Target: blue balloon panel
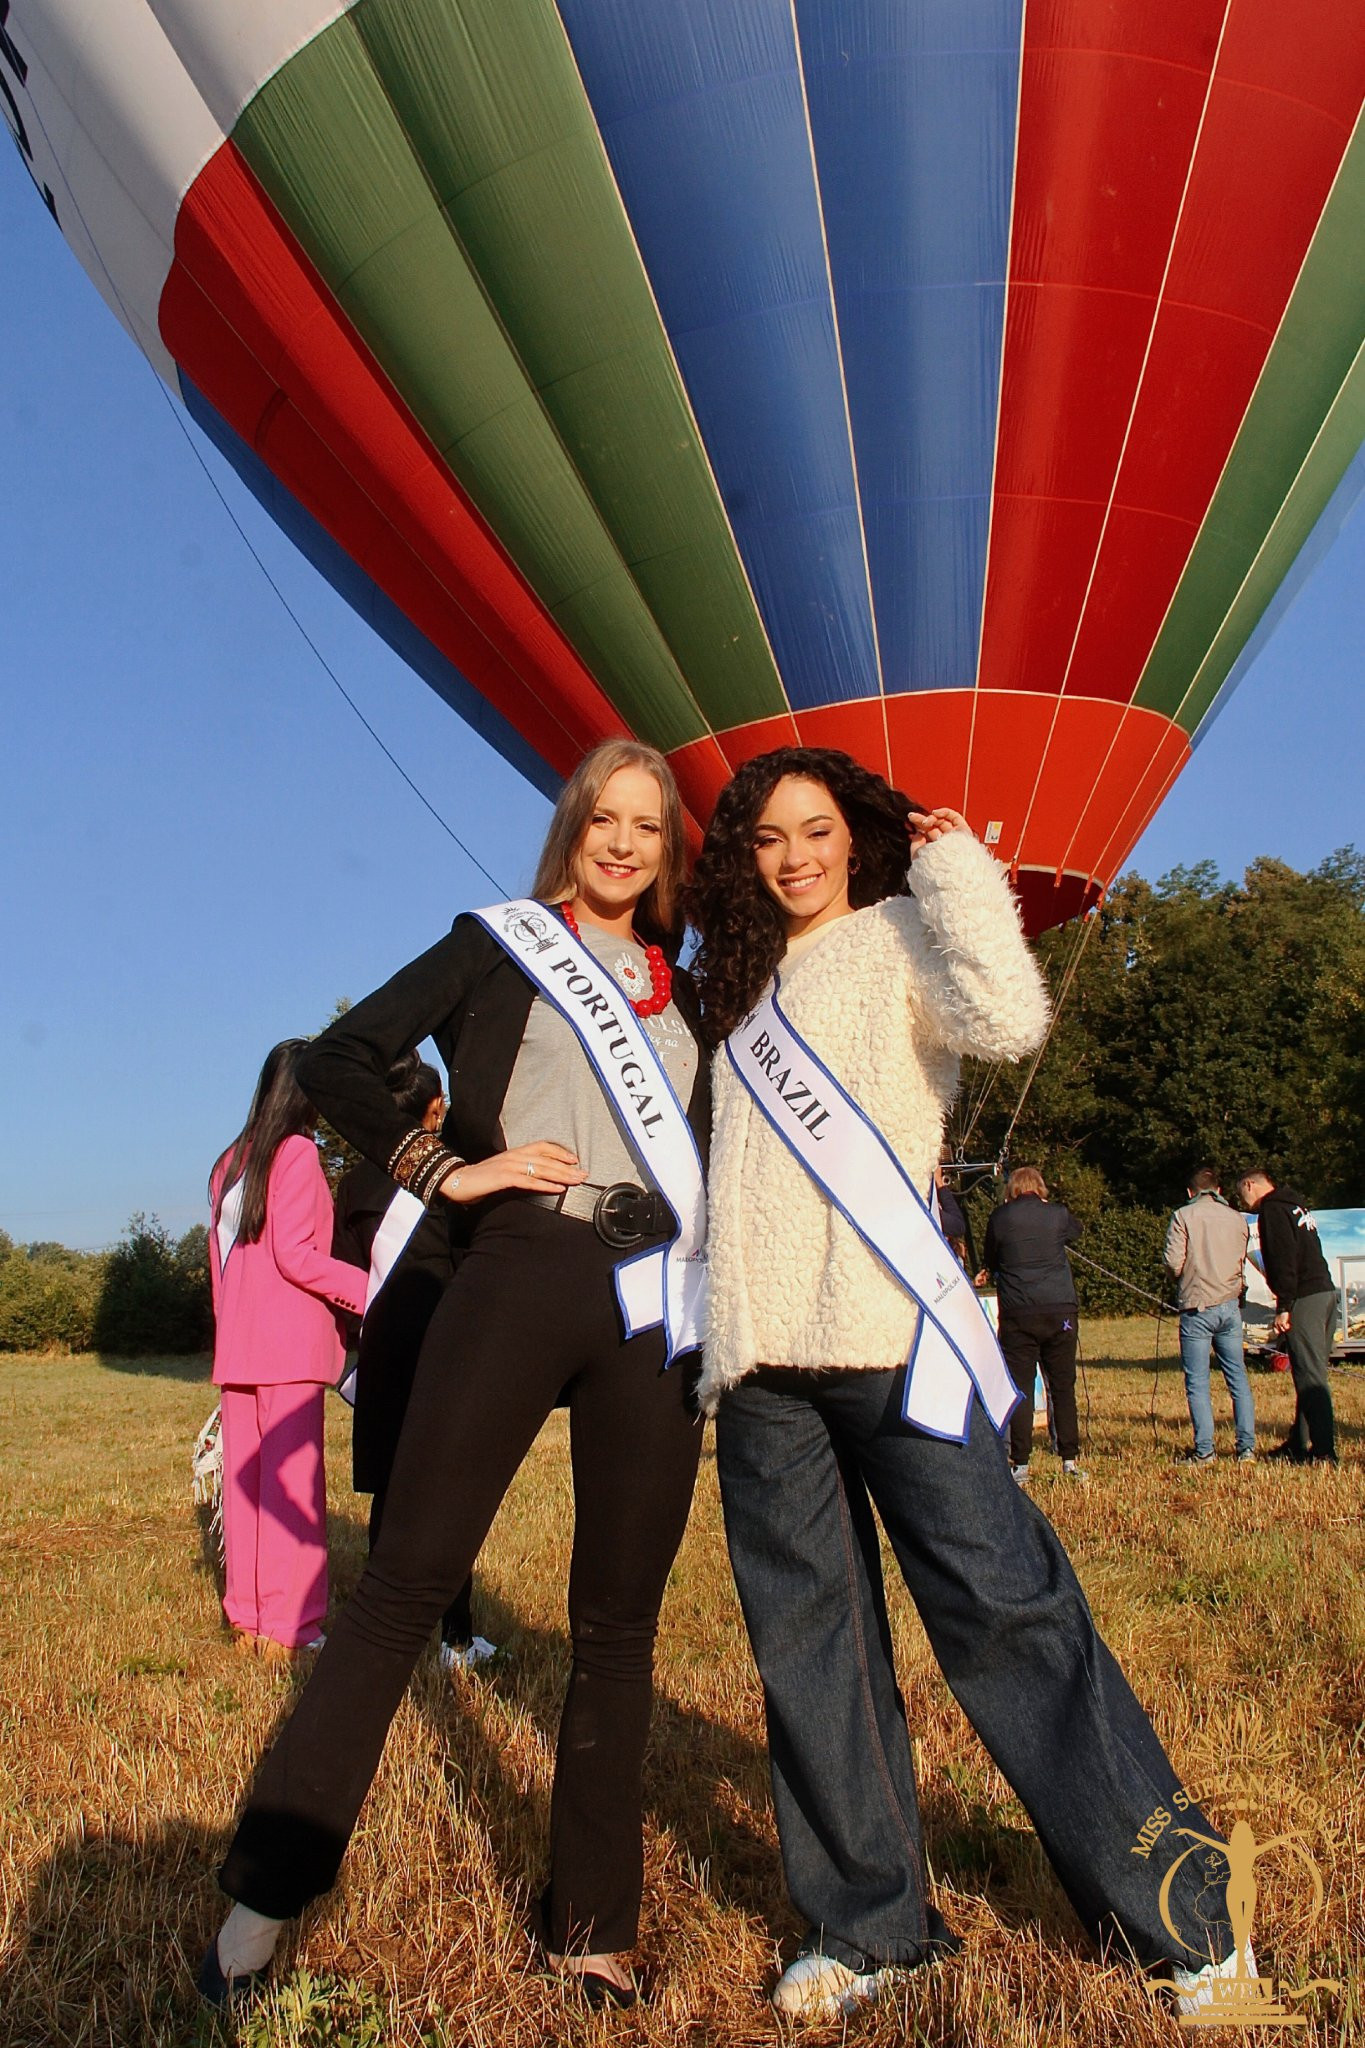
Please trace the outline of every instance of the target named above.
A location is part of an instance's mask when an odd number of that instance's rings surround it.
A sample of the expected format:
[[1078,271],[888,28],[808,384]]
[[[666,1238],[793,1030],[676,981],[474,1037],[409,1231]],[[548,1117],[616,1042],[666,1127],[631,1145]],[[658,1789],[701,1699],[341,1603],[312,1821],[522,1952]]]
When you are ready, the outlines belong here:
[[1022,30],[1022,0],[795,0],[852,421],[886,693],[975,686],[982,614],[1002,349]]
[[880,685],[820,212],[789,0],[558,0],[559,8],[792,706],[802,708],[876,694]]

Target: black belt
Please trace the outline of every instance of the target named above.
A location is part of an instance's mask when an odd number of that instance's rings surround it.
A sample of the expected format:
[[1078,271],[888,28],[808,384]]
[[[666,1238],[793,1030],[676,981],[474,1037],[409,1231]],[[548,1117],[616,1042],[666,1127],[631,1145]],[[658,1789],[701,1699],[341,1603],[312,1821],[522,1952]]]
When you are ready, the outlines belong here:
[[676,1227],[673,1212],[661,1193],[625,1182],[602,1187],[586,1183],[554,1193],[530,1193],[520,1198],[580,1220],[591,1221],[603,1242],[616,1249],[630,1249],[649,1238],[672,1235]]

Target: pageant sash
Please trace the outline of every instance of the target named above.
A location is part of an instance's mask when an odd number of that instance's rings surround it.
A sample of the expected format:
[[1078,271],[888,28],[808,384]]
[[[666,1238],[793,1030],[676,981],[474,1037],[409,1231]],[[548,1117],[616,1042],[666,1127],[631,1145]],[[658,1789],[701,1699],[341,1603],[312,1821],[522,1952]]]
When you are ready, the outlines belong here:
[[225,1269],[229,1255],[237,1239],[240,1230],[245,1188],[244,1174],[223,1194],[215,1227],[219,1254],[219,1273]]
[[[406,1190],[399,1189],[389,1203],[372,1242],[366,1293],[365,1312],[366,1316],[426,1211],[422,1202]],[[337,1391],[350,1406],[355,1405],[356,1369],[353,1365],[338,1384]]]
[[544,904],[522,898],[472,912],[573,1029],[645,1172],[673,1211],[678,1230],[669,1243],[622,1260],[616,1268],[616,1291],[628,1337],[664,1324],[668,1362],[701,1344],[706,1280],[705,1255],[706,1206],[703,1170],[694,1135],[653,1044],[616,980]]
[[762,1113],[833,1204],[918,1306],[921,1316],[907,1364],[903,1418],[930,1434],[960,1442],[966,1439],[974,1386],[996,1429],[1001,1431],[1019,1398],[984,1309],[941,1232],[932,1209],[919,1194],[879,1130],[791,1024],[778,1005],[780,982],[725,1041],[730,1064]]
[[407,1190],[399,1189],[389,1204],[372,1243],[365,1306],[366,1314],[426,1212],[424,1204]]

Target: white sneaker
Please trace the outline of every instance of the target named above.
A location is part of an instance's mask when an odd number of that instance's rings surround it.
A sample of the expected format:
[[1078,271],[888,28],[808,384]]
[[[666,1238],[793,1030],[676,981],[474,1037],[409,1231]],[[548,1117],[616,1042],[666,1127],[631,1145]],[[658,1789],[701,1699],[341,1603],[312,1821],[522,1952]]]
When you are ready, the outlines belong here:
[[1010,1465],[1011,1475],[1017,1484],[1023,1486],[1028,1483],[1029,1473],[1029,1467],[1027,1463]]
[[801,1955],[782,1975],[771,1996],[771,2007],[782,2016],[816,2022],[843,2019],[877,2000],[903,1972],[890,1966],[862,1974],[821,1953]]
[[[1196,1972],[1174,1963],[1171,1967],[1171,1978],[1175,1988],[1175,2009],[1180,2018],[1194,2018],[1215,2004],[1215,1981],[1234,1979],[1238,1973],[1238,1958],[1235,1952],[1220,1963],[1209,1962]],[[1248,1940],[1245,1951],[1246,1976],[1255,1980],[1257,1973],[1252,1945]]]
[[1079,1482],[1086,1482],[1089,1476],[1087,1472],[1079,1466],[1078,1460],[1072,1459],[1063,1461],[1063,1474]]
[[442,1642],[439,1647],[439,1661],[441,1670],[449,1674],[459,1670],[468,1670],[497,1656],[497,1646],[481,1636],[474,1636],[468,1645],[458,1645]]

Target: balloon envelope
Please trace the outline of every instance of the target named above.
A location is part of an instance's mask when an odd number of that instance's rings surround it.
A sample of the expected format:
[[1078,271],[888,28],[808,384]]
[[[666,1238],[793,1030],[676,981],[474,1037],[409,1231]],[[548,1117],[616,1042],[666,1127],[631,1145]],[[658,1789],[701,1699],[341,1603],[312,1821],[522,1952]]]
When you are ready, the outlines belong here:
[[14,0],[0,12],[0,103],[41,192],[96,285],[191,412],[319,567],[462,715],[547,791],[597,738],[627,728],[668,751],[697,820],[736,763],[781,743],[845,746],[922,801],[959,805],[1011,868],[1035,929],[1097,899],[1365,479],[1365,10],[1251,0],[714,0],[99,0]]

